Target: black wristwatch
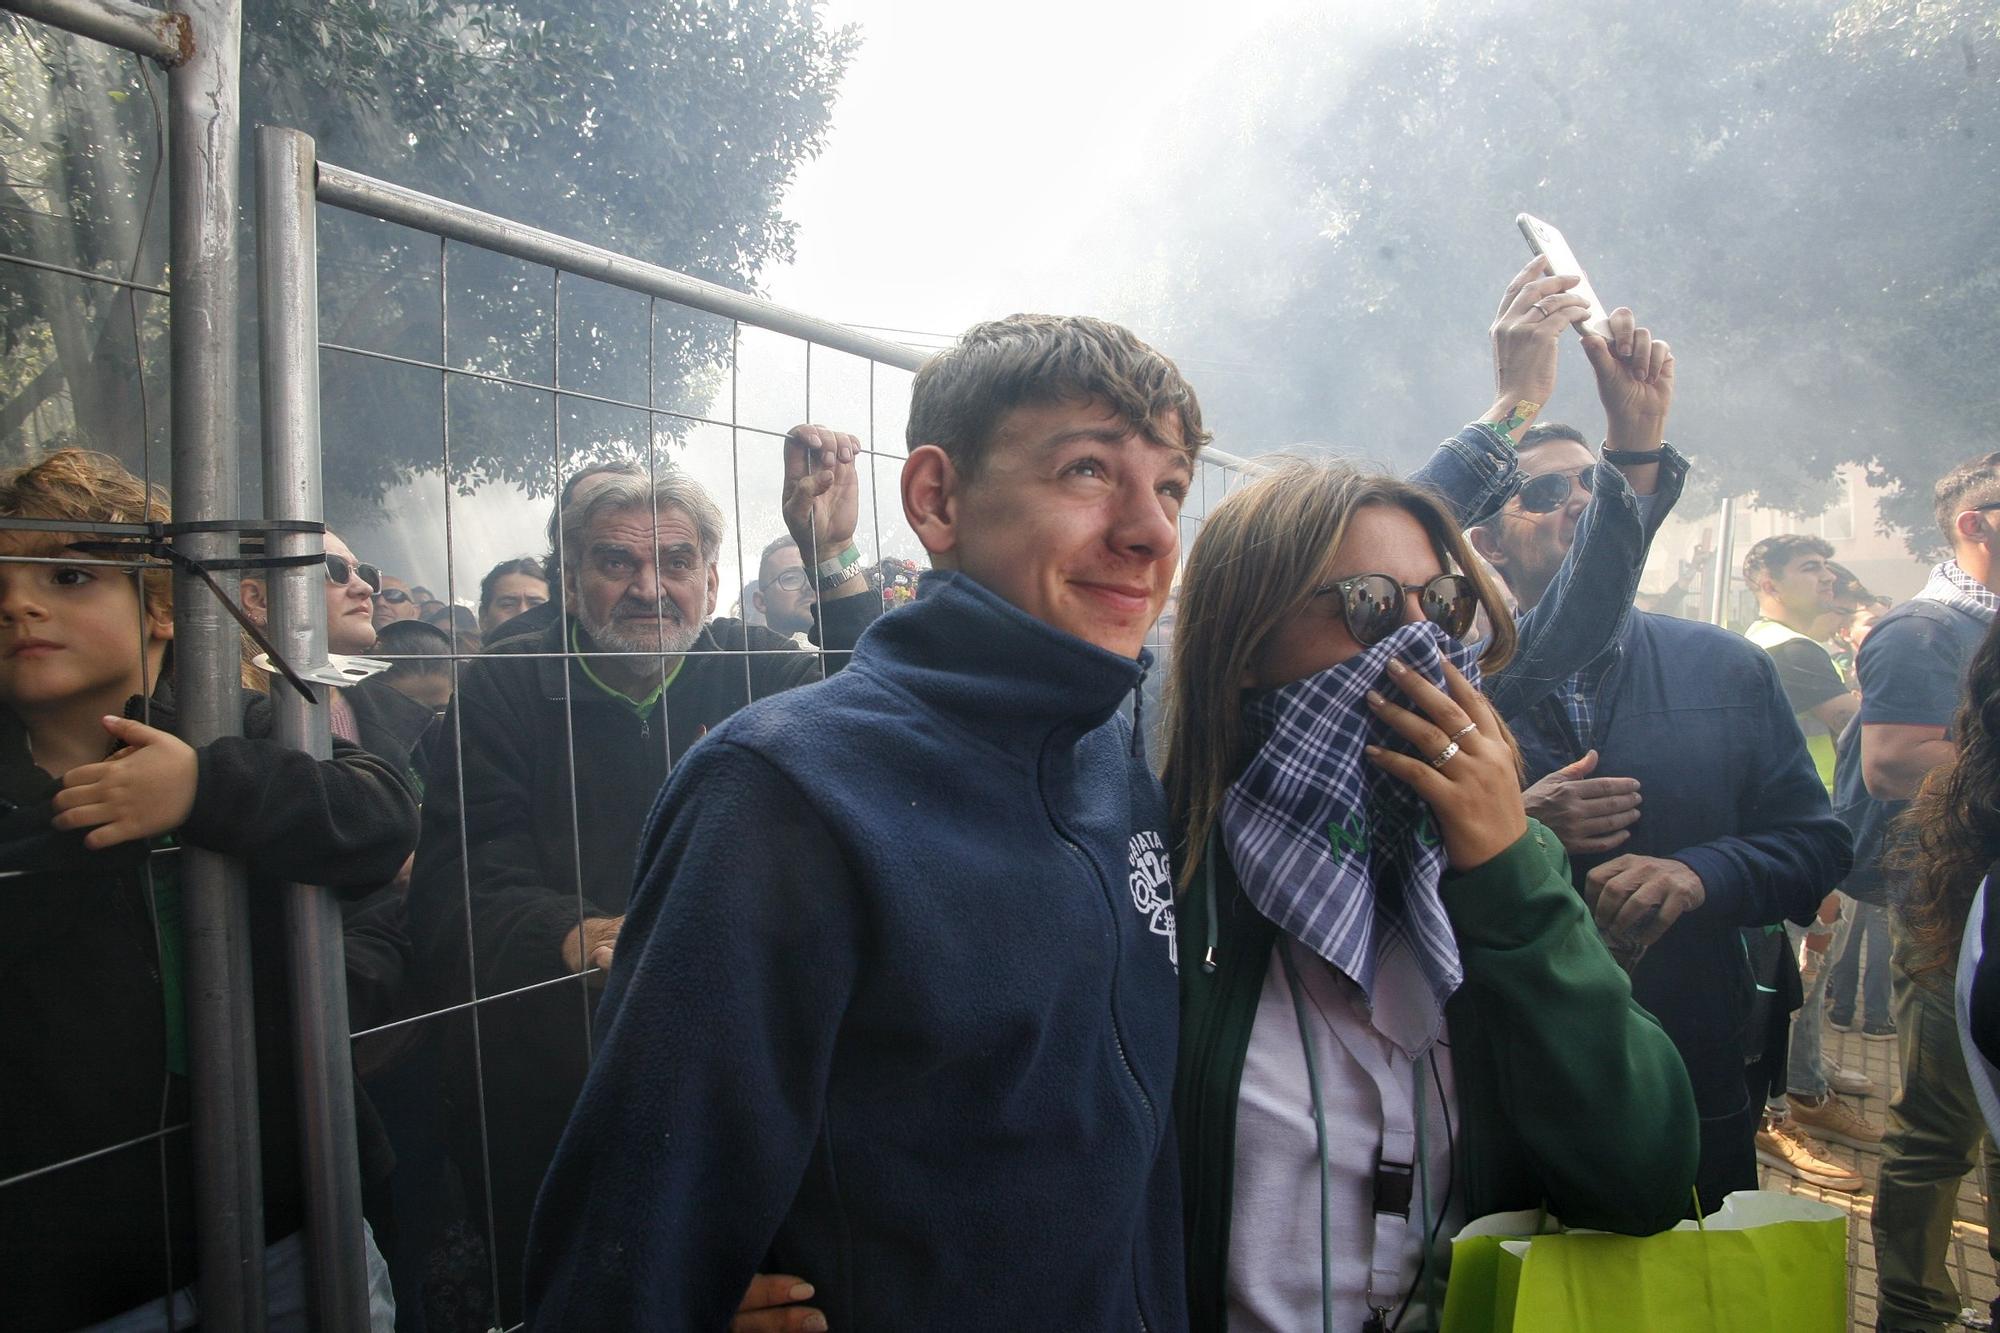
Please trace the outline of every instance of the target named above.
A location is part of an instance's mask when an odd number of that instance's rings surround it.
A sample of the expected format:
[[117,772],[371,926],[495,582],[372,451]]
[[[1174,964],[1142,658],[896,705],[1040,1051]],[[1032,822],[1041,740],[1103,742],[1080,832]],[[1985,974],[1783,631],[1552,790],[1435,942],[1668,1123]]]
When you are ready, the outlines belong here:
[[1664,450],[1644,451],[1614,450],[1604,448],[1599,451],[1602,461],[1619,466],[1631,466],[1661,463]]

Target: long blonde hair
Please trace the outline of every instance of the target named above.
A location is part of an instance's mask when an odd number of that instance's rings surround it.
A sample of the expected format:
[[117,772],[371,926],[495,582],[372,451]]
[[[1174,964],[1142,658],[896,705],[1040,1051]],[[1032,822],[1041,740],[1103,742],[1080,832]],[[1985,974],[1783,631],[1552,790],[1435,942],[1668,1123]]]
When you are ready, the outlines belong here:
[[1497,670],[1512,657],[1518,636],[1502,595],[1438,500],[1424,488],[1347,460],[1282,456],[1262,462],[1256,477],[1234,490],[1203,522],[1184,571],[1166,698],[1164,782],[1169,806],[1169,826],[1182,841],[1180,887],[1190,884],[1220,813],[1222,798],[1246,759],[1241,702],[1243,683],[1273,631],[1306,608],[1316,590],[1330,581],[1333,562],[1353,516],[1366,505],[1392,505],[1410,514],[1423,526],[1447,572],[1461,572],[1471,580],[1493,630],[1479,660],[1484,671]]

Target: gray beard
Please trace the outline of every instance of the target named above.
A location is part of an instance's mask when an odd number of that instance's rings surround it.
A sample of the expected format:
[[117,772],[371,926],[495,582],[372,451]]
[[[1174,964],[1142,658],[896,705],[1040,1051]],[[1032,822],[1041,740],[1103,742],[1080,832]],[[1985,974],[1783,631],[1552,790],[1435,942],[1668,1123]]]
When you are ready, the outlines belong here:
[[586,632],[598,647],[615,652],[679,655],[691,649],[701,633],[702,625],[677,618],[678,610],[671,602],[663,604],[664,619],[658,626],[627,627],[614,618],[604,623],[597,623],[588,611],[580,611],[580,620]]

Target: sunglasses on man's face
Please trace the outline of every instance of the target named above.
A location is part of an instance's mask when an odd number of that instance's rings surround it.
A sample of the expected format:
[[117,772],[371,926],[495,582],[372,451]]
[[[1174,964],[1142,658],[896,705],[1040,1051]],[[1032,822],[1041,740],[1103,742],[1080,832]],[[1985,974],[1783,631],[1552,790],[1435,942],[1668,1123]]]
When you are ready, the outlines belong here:
[[381,573],[374,565],[355,562],[345,557],[329,553],[324,558],[329,583],[336,587],[344,586],[357,574],[375,594],[381,591]]
[[401,589],[379,589],[374,595],[381,601],[394,605],[407,604],[413,600],[409,593]]
[[1593,463],[1575,472],[1554,472],[1528,478],[1515,493],[1524,511],[1536,514],[1550,513],[1562,507],[1570,499],[1572,478],[1586,495],[1594,493],[1596,467]]
[[1341,580],[1315,591],[1314,596],[1335,595],[1349,631],[1360,645],[1373,645],[1390,634],[1404,621],[1403,599],[1406,593],[1417,592],[1423,617],[1454,638],[1462,638],[1472,628],[1479,605],[1471,579],[1461,574],[1443,574],[1423,584],[1404,584],[1387,574],[1365,574]]

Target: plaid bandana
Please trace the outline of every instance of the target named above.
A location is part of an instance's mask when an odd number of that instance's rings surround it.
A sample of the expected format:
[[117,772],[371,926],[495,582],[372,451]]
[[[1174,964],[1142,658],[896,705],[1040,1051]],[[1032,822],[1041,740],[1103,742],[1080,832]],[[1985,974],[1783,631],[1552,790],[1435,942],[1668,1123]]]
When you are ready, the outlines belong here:
[[1437,889],[1446,861],[1425,803],[1412,789],[1365,760],[1364,744],[1408,749],[1364,704],[1367,689],[1386,685],[1386,664],[1397,655],[1434,683],[1443,684],[1442,660],[1447,658],[1477,686],[1476,653],[1427,623],[1404,625],[1354,659],[1253,699],[1245,704],[1246,722],[1261,748],[1224,797],[1221,822],[1228,853],[1251,903],[1264,915],[1354,981],[1374,1012],[1378,973],[1409,964],[1421,975],[1429,1010],[1419,1046],[1429,1045],[1442,1022],[1442,1005],[1464,980],[1456,942]]
[[2000,609],[2000,599],[1990,590],[1966,573],[1955,560],[1948,560],[1934,567],[1925,587],[1917,594],[1917,598],[1945,603],[1990,623]]

